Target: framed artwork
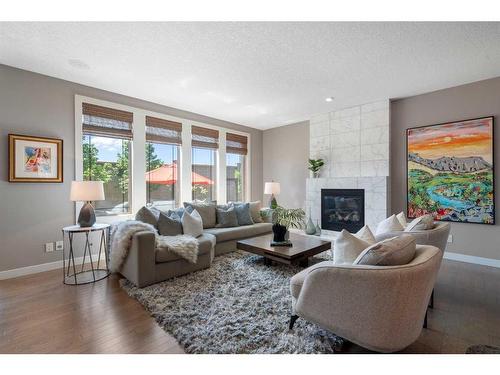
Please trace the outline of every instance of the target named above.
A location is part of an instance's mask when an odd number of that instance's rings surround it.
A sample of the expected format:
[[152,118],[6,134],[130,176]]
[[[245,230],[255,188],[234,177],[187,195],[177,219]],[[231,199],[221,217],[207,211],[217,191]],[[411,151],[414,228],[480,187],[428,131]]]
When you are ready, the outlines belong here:
[[63,182],[63,162],[62,158],[63,146],[63,140],[59,139],[9,134],[9,182]]
[[429,213],[433,215],[436,220],[469,223],[488,224],[495,224],[494,189],[494,117],[487,117],[407,129],[407,217],[413,218]]

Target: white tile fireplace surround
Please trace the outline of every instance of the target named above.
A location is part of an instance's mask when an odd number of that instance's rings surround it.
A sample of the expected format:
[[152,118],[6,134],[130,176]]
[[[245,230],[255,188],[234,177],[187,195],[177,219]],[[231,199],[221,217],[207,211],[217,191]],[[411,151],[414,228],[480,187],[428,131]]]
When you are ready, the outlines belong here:
[[[389,99],[377,102],[366,104],[324,114],[313,117],[310,121],[310,158],[324,158],[325,165],[319,178],[308,178],[306,188],[306,215],[310,214],[315,224],[318,220],[321,226],[321,189],[365,189],[365,222],[374,230],[377,223],[388,216],[389,188],[389,128],[390,116]],[[325,231],[325,235],[335,235],[335,232]]]

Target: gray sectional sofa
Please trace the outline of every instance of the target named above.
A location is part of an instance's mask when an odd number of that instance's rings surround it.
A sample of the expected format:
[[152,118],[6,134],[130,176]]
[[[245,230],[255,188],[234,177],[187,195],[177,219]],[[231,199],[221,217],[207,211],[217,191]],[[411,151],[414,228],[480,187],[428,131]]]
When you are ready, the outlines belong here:
[[199,242],[199,252],[198,259],[196,264],[191,263],[166,250],[155,250],[155,234],[147,231],[136,233],[133,237],[128,256],[125,261],[120,272],[127,279],[139,287],[143,287],[172,278],[210,267],[215,256],[221,255],[236,250],[236,241],[273,232],[272,225],[269,221],[248,225],[226,228],[206,228],[201,236],[197,238]]

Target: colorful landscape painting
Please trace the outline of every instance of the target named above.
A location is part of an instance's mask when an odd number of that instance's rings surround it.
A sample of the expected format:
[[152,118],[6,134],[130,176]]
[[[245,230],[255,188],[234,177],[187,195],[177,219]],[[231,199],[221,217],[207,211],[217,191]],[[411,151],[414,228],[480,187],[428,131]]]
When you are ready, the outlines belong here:
[[436,220],[473,223],[494,224],[494,200],[493,131],[493,117],[482,118],[457,122],[407,129],[407,169],[408,173],[407,196],[407,216],[413,218],[429,213],[433,215]]

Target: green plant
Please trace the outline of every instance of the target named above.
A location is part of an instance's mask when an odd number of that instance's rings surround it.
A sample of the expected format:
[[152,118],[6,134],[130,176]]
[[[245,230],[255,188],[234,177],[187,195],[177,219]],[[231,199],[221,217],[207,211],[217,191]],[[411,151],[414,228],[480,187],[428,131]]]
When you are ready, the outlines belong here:
[[273,213],[273,218],[274,224],[282,225],[288,229],[291,228],[300,228],[304,225],[305,213],[303,209],[287,209],[281,206],[277,206]]
[[324,160],[322,159],[309,159],[309,165],[308,169],[314,173],[315,174],[319,173],[319,172],[324,165]]

